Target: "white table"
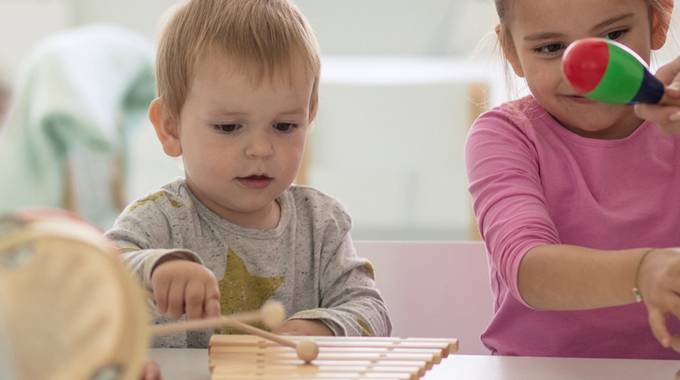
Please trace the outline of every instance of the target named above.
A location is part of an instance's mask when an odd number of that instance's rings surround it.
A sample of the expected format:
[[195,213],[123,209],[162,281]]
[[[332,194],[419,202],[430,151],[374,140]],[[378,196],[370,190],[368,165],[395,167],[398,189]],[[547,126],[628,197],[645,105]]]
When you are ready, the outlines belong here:
[[[660,360],[589,359],[508,357],[494,356],[452,355],[427,373],[424,380],[550,380],[674,380],[675,372],[680,369],[680,361]],[[165,380],[209,380],[207,349],[151,349],[150,357],[159,363]]]

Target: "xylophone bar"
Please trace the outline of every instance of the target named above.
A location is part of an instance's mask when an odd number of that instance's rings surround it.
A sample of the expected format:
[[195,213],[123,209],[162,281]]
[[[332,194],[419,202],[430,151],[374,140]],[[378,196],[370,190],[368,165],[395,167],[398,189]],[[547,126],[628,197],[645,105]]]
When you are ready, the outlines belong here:
[[358,373],[319,374],[308,376],[294,373],[286,374],[275,374],[269,375],[265,374],[259,375],[230,375],[213,377],[212,380],[277,380],[281,379],[286,380],[322,379],[337,380],[367,380],[418,380],[408,375],[390,375],[366,373],[356,372]]
[[[295,341],[306,340],[311,339],[324,349],[328,347],[351,347],[355,348],[366,347],[377,347],[381,348],[392,347],[419,349],[440,349],[444,359],[451,353],[458,352],[459,344],[457,339],[423,338],[354,337],[302,337],[290,336],[286,338]],[[210,341],[210,351],[215,347],[224,345],[233,346],[249,346],[266,347],[271,346],[278,347],[279,345],[261,338],[255,336],[243,335],[213,335]]]
[[379,367],[367,369],[365,368],[348,368],[344,370],[335,370],[331,368],[327,370],[321,370],[317,371],[312,368],[288,368],[283,367],[259,371],[251,370],[238,370],[235,372],[231,369],[212,374],[211,380],[232,380],[238,378],[246,378],[250,380],[275,379],[287,378],[296,379],[348,379],[352,378],[361,379],[373,379],[377,378],[386,379],[392,379],[415,380],[419,379],[425,374],[420,372],[416,373],[410,369],[406,369],[402,371],[387,371]]
[[[432,363],[437,364],[442,361],[439,353],[421,354],[402,354],[397,352],[393,353],[362,353],[358,354],[348,353],[328,353],[321,352],[316,360],[326,360],[338,362],[345,361],[358,360],[381,361],[385,362],[396,361],[406,361]],[[216,366],[222,362],[228,362],[236,360],[261,361],[269,363],[283,361],[299,360],[297,356],[294,352],[289,353],[282,353],[274,355],[244,354],[226,354],[214,356],[211,360],[211,365]]]
[[319,357],[311,364],[304,365],[291,348],[278,346],[258,337],[235,335],[213,335],[210,342],[210,366],[213,380],[313,379],[402,379],[415,380],[420,378],[444,357],[458,348],[458,341],[454,339],[411,339],[360,337],[288,337],[293,341],[312,339],[319,345]]

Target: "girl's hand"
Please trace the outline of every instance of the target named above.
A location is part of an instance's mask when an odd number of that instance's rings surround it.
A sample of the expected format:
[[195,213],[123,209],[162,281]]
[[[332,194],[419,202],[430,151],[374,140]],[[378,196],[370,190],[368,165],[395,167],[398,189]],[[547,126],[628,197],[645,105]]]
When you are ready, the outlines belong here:
[[162,380],[162,377],[160,369],[157,363],[151,360],[147,360],[143,368],[140,376],[140,380]]
[[197,319],[220,316],[220,295],[218,283],[213,273],[202,265],[190,261],[180,260],[170,260],[160,263],[154,270],[151,278],[154,300],[159,311],[175,319],[186,313],[188,319]]
[[317,320],[291,319],[279,327],[273,330],[273,333],[281,335],[317,336],[334,336],[333,332],[323,323]]
[[[636,104],[634,108],[637,116],[643,119],[657,123],[666,133],[680,133],[680,105],[670,106],[643,104]],[[676,59],[660,68],[655,75],[662,83],[666,84],[665,98],[673,101],[677,104],[680,104],[680,56]]]
[[650,327],[657,340],[666,348],[673,347],[676,351],[680,351],[680,337],[671,337],[666,325],[666,316],[670,315],[680,319],[680,251],[671,249],[660,249],[651,251],[642,260],[638,269],[638,281],[637,285],[648,310]]

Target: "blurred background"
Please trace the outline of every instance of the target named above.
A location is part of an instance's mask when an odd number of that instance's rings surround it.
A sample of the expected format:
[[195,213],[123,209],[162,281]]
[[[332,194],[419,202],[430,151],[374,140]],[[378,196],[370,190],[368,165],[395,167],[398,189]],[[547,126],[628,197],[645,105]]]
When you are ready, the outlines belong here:
[[[492,0],[296,0],[316,31],[321,46],[323,67],[319,111],[299,182],[311,185],[337,198],[346,206],[354,220],[353,237],[359,240],[465,240],[475,238],[463,160],[463,147],[469,125],[479,113],[523,92],[521,83],[508,84],[495,44],[493,28],[497,21]],[[0,114],[26,85],[26,70],[36,61],[30,57],[44,39],[74,27],[96,23],[116,24],[148,40],[151,53],[163,14],[177,1],[167,0],[0,0]],[[118,168],[103,171],[117,183],[101,197],[113,199],[106,215],[93,215],[101,229],[110,223],[117,207],[158,188],[182,173],[181,164],[164,156],[151,127],[143,118],[135,117],[127,122],[140,124],[126,130],[108,149],[125,146],[114,155],[103,155]],[[66,165],[56,198],[69,198],[68,194],[89,194],[88,181],[76,177],[85,170],[102,174],[102,168],[81,168],[72,163]],[[657,63],[664,63],[679,53],[677,37],[657,57]],[[81,49],[84,56],[97,49],[85,42]],[[130,93],[124,92],[120,103],[129,104]],[[80,205],[100,202],[92,199],[81,200]],[[77,154],[68,153],[57,157],[75,158]]]

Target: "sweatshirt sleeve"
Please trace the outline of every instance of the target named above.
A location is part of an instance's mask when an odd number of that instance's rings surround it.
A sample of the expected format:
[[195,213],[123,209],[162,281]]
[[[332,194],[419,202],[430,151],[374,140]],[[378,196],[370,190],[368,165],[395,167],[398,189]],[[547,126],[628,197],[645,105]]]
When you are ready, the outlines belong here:
[[156,265],[161,259],[166,260],[170,258],[188,260],[202,264],[200,257],[195,253],[186,249],[178,249],[174,247],[168,214],[164,210],[167,206],[176,208],[178,201],[174,201],[161,191],[160,192],[138,201],[131,205],[119,216],[110,230],[106,232],[106,237],[113,241],[121,251],[125,262],[128,266],[139,278],[147,289],[151,291],[151,274]]
[[322,249],[321,262],[321,304],[319,308],[310,310],[304,310],[293,315],[290,319],[318,319],[328,326],[336,336],[390,336],[392,327],[386,306],[375,284],[373,266],[368,260],[358,257],[349,232],[349,216],[345,215],[347,222],[347,227],[342,221],[327,228],[326,243]]
[[559,244],[559,236],[548,210],[541,180],[538,156],[534,143],[520,127],[509,117],[504,115],[499,111],[492,111],[479,118],[473,126],[466,142],[465,156],[469,186],[478,227],[490,257],[489,264],[495,267],[501,281],[505,284],[516,299],[529,307],[520,295],[518,287],[518,273],[522,258],[530,249],[540,245]]

